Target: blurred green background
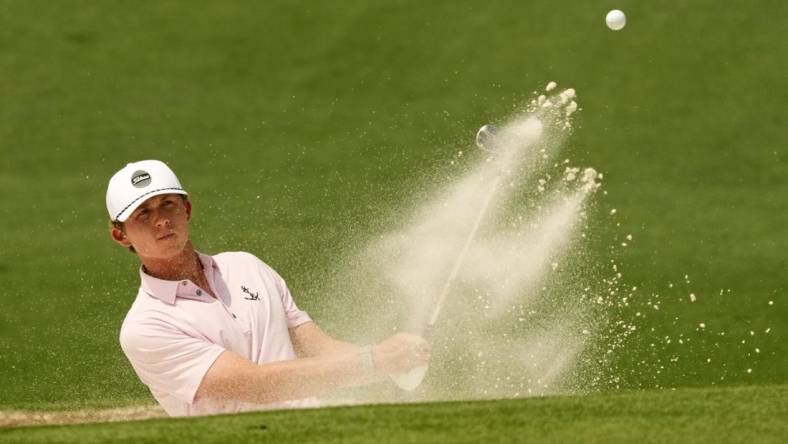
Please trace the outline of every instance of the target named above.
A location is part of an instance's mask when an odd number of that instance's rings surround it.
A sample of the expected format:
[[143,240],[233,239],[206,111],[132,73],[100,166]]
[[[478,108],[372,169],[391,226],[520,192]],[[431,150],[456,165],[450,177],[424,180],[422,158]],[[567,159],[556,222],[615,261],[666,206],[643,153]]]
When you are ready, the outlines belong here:
[[[372,234],[381,217],[419,192],[426,180],[460,149],[466,149],[480,124],[502,120],[551,79],[577,89],[582,110],[564,153],[577,164],[590,165],[605,173],[604,190],[591,218],[598,260],[617,259],[629,284],[660,295],[661,305],[616,358],[624,387],[785,384],[788,373],[785,306],[788,197],[787,120],[788,5],[784,2],[651,1],[469,1],[211,2],[147,1],[128,3],[76,1],[2,1],[0,10],[0,408],[119,404],[151,399],[120,351],[116,334],[138,288],[137,259],[109,241],[104,196],[108,177],[128,161],[157,157],[171,164],[189,191],[195,206],[194,244],[203,251],[249,250],[264,259],[286,277],[301,307],[318,318],[328,299],[319,295],[320,279],[337,266],[339,245]],[[626,29],[615,33],[604,27],[604,13],[615,6],[630,17]],[[694,340],[683,346],[652,343],[683,333]],[[627,249],[609,250],[630,232],[635,240]],[[660,364],[676,354],[679,359],[657,372]]]

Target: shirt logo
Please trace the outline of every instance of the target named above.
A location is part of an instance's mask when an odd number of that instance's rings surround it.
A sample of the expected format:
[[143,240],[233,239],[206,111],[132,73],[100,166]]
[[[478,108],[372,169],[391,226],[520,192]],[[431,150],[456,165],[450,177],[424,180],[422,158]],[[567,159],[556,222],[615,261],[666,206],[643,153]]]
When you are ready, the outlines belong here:
[[259,292],[253,293],[245,286],[242,286],[242,291],[248,295],[248,296],[243,299],[255,301],[259,300]]
[[134,172],[131,179],[131,183],[134,187],[141,188],[145,187],[151,183],[151,178],[150,174],[141,170],[137,170],[139,171]]

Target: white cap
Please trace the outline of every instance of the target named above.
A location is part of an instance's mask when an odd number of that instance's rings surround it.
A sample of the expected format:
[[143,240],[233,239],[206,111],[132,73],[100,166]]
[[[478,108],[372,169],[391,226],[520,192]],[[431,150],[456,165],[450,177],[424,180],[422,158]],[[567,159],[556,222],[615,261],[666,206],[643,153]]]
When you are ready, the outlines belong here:
[[107,210],[112,221],[125,222],[132,212],[141,204],[151,197],[170,193],[186,195],[188,194],[182,187],[174,172],[164,163],[158,160],[144,160],[130,163],[113,175],[109,182],[106,197]]

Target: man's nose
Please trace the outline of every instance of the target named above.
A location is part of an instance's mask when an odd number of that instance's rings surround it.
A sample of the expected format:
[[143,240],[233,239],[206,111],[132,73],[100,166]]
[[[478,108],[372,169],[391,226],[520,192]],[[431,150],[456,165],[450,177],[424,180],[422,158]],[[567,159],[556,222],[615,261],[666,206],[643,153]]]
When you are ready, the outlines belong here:
[[169,226],[171,224],[169,216],[161,213],[157,213],[155,221],[156,227],[160,228],[163,227]]

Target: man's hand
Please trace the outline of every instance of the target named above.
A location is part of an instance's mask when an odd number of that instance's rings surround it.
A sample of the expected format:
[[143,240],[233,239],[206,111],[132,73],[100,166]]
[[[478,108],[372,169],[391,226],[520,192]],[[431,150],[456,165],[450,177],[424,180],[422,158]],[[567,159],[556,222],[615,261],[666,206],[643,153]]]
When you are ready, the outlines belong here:
[[375,365],[376,371],[384,375],[399,374],[403,374],[415,367],[427,364],[430,359],[431,347],[429,343],[419,336],[405,333],[398,333],[374,346],[373,351],[373,358]]

